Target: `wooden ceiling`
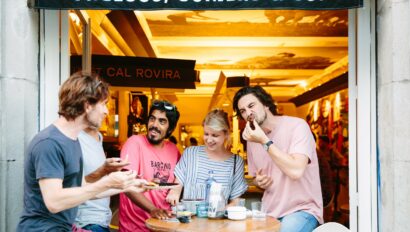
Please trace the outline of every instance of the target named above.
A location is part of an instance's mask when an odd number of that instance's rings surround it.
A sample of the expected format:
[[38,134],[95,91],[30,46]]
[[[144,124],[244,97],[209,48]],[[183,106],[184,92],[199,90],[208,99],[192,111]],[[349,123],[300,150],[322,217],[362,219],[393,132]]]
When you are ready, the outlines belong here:
[[[70,13],[71,19],[70,33],[72,54],[81,54],[81,27],[78,16],[91,18],[92,54],[187,59],[196,60],[196,69],[200,71],[200,83],[196,84],[196,90],[148,89],[137,88],[132,90],[143,90],[147,95],[155,94],[174,102],[181,108],[187,118],[205,114],[209,108],[218,107],[232,109],[230,104],[234,91],[225,87],[226,77],[247,75],[251,85],[263,85],[279,102],[285,102],[348,71],[348,20],[347,10],[323,11],[283,10],[246,10],[224,11],[164,11],[78,11]],[[189,105],[200,106],[190,109]]]

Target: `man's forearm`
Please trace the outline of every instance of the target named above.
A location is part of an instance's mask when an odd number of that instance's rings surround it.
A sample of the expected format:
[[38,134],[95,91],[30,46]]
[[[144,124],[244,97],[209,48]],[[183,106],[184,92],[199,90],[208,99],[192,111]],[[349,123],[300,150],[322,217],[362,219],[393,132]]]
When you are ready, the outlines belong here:
[[[44,191],[43,196],[46,205],[50,212],[55,213],[61,212],[61,211],[75,207],[88,200],[94,198],[98,194],[107,190],[110,188],[105,181],[101,181],[89,184],[83,187],[63,188],[57,192],[51,193],[49,190],[48,192]],[[43,186],[42,191],[43,193]]]
[[97,181],[107,174],[104,168],[102,167],[100,167],[93,172],[86,176],[85,177],[86,182],[89,183],[93,183]]
[[273,144],[269,147],[268,151],[269,155],[271,158],[282,171],[283,172],[288,176],[293,179],[297,179],[301,177],[302,176],[308,162],[308,158],[306,156],[302,155],[288,154],[282,151]]
[[151,204],[153,203],[147,199],[144,194],[140,193],[125,193],[130,200],[139,207],[149,213],[154,209],[156,208],[155,205]]
[[99,199],[108,197],[124,192],[124,190],[120,189],[109,189],[105,191],[98,194],[94,197],[91,199]]

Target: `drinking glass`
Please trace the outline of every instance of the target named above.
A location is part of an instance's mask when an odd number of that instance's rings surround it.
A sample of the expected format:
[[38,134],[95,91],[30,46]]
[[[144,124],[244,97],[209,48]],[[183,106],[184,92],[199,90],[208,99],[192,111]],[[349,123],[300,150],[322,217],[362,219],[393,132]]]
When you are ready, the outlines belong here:
[[237,204],[237,206],[240,206],[245,207],[246,200],[243,198],[239,198],[239,200]]
[[264,220],[266,218],[266,214],[263,209],[262,206],[262,202],[258,201],[257,202],[253,202],[251,203],[252,211],[252,218],[255,220]]

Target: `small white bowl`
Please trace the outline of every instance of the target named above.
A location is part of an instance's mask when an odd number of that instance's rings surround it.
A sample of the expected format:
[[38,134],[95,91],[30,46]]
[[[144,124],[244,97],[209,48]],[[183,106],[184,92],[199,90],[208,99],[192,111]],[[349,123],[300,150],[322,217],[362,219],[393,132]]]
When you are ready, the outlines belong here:
[[247,211],[245,207],[241,206],[232,206],[227,208],[227,215],[228,219],[235,220],[242,220],[246,219],[247,215]]

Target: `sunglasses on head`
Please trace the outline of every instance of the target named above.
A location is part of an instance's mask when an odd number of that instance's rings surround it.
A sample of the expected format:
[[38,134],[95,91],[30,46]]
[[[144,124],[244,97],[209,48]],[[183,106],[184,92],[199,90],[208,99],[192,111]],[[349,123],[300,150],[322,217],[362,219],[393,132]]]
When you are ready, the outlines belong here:
[[162,107],[169,111],[174,111],[176,107],[172,104],[166,101],[159,101],[157,100],[153,102],[152,105],[156,107],[159,107],[164,106]]

